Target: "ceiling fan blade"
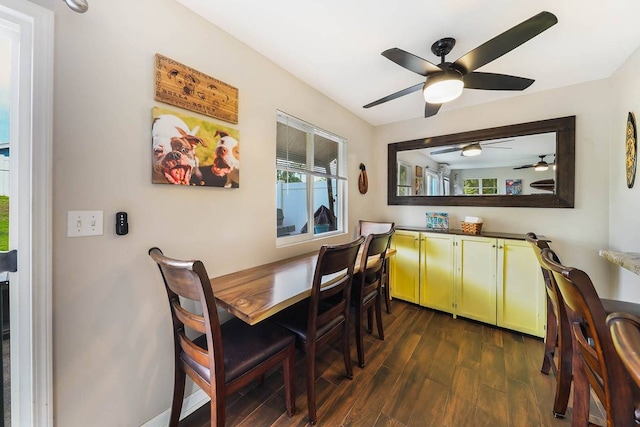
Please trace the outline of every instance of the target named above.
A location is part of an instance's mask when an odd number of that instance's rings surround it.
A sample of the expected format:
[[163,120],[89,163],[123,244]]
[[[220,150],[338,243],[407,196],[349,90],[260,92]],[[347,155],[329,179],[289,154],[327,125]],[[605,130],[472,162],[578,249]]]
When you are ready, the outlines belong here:
[[517,167],[512,168],[515,170],[530,168],[535,167],[535,164],[530,164],[532,165],[525,165]]
[[414,92],[423,88],[424,83],[420,83],[415,85],[397,92],[382,98],[363,106],[363,108],[369,108],[386,102],[400,97]]
[[462,68],[465,73],[469,73],[498,58],[538,35],[558,22],[556,16],[549,12],[543,11],[506,31],[490,40],[473,50],[469,52],[454,62],[453,66],[459,69]]
[[464,87],[470,89],[495,90],[502,90],[519,91],[527,88],[536,80],[520,77],[493,73],[473,72],[463,76]]
[[461,151],[463,147],[457,147],[459,148],[452,147],[454,148],[449,148],[441,150],[429,152],[431,153],[428,154],[432,155],[436,155],[449,153],[459,151]]
[[[509,139],[505,139],[496,141],[486,142],[482,142],[480,143],[483,147],[488,145],[504,143],[514,141],[513,137]],[[511,148],[509,147],[494,147],[497,148]],[[488,147],[491,148],[493,147]]]
[[393,48],[383,51],[382,55],[399,65],[407,69],[423,76],[427,76],[427,75],[442,71],[442,69],[428,61],[424,59],[398,48]]
[[442,104],[437,104],[425,103],[425,118],[430,117],[436,115],[441,107]]

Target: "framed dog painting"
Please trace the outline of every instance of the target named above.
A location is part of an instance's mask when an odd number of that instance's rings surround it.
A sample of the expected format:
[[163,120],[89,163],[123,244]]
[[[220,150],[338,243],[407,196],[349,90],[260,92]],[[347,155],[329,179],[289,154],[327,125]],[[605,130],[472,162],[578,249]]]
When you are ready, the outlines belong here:
[[152,182],[156,184],[165,184],[230,188],[239,188],[239,166],[240,154],[239,131],[197,118],[156,107],[152,111],[153,122],[152,127]]

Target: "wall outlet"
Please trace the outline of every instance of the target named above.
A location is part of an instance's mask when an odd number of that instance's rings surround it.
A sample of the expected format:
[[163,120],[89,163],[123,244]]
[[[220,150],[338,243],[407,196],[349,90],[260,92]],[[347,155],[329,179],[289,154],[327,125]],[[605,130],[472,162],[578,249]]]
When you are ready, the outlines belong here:
[[67,237],[73,237],[103,235],[103,211],[68,211],[68,218]]

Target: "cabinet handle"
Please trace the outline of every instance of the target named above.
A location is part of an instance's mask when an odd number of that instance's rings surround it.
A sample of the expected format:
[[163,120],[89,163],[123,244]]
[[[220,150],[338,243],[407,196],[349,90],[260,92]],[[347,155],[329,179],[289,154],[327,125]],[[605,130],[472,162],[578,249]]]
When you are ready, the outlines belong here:
[[496,246],[497,245],[492,245],[492,248],[495,248]]
[[499,249],[503,249],[503,246],[501,245],[500,244]]

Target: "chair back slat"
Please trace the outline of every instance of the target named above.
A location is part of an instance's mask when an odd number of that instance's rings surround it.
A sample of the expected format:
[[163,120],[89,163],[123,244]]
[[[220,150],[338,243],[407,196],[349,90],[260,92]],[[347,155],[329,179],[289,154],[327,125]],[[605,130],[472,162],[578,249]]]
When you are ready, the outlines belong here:
[[187,327],[201,334],[206,333],[206,328],[205,321],[204,317],[191,312],[183,308],[178,299],[172,300],[172,306],[174,310],[175,315],[179,321],[183,323]]
[[545,266],[550,269],[563,299],[572,328],[575,348],[579,352],[584,372],[591,387],[604,405],[607,412],[607,422],[609,426],[628,426],[635,425],[633,400],[627,374],[615,350],[607,324],[605,310],[589,276],[582,270],[564,266],[555,260],[559,259],[552,250],[547,248],[541,251],[541,257]]
[[190,339],[186,335],[183,330],[179,331],[180,347],[189,358],[193,360],[200,365],[209,368],[209,352],[196,344]]
[[378,234],[385,233],[390,230],[394,229],[394,222],[387,222],[373,221],[359,220],[358,227],[358,236],[366,236],[370,234]]

